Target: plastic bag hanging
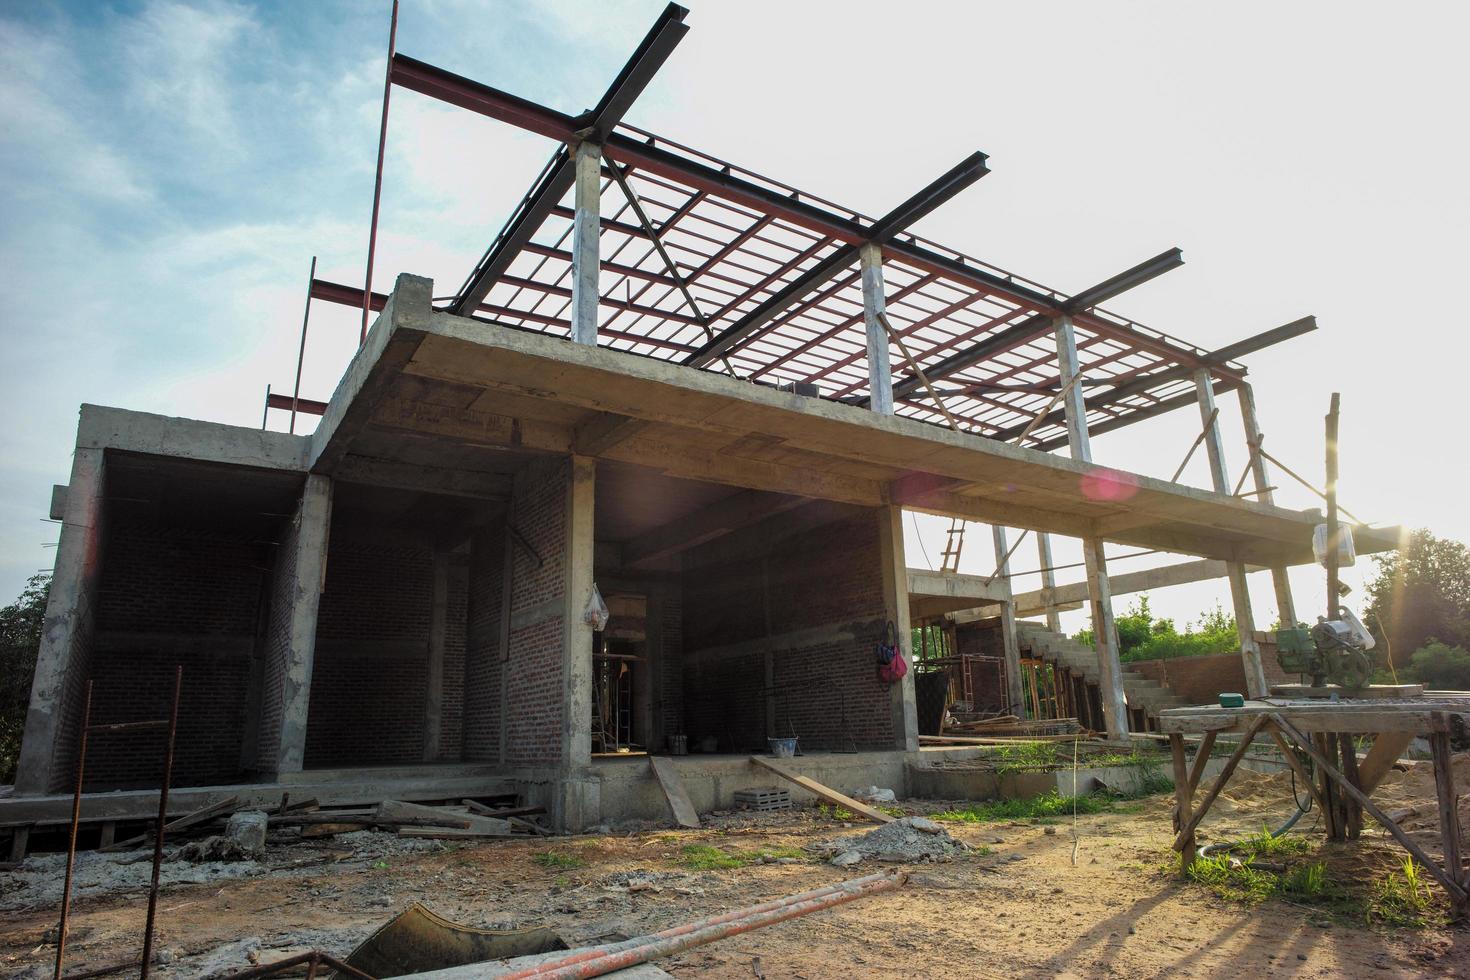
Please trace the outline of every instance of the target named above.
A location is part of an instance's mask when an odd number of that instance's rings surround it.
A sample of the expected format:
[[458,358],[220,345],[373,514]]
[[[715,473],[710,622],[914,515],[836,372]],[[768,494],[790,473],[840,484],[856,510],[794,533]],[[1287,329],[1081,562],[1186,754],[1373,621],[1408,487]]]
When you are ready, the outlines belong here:
[[602,632],[606,627],[610,618],[610,612],[595,583],[594,583],[583,615],[584,619],[596,632]]

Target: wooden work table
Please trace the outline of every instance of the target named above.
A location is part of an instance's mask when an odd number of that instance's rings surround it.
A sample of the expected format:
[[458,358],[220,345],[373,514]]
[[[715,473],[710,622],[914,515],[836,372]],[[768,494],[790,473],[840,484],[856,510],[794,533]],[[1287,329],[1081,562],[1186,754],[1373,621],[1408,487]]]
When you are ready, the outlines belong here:
[[[1321,811],[1329,840],[1352,840],[1360,837],[1364,811],[1386,829],[1445,888],[1455,906],[1463,911],[1470,902],[1470,877],[1463,872],[1450,742],[1455,716],[1470,724],[1470,694],[1435,692],[1415,697],[1308,698],[1276,697],[1247,701],[1240,708],[1211,705],[1167,709],[1159,713],[1159,730],[1169,735],[1176,791],[1174,848],[1181,853],[1181,867],[1188,868],[1196,858],[1195,835],[1198,826],[1235,771],[1256,735],[1269,735]],[[1443,845],[1443,864],[1437,863],[1371,800],[1371,795],[1413,739],[1422,734],[1431,745]],[[1235,750],[1196,809],[1193,799],[1218,734],[1241,736]],[[1185,753],[1185,734],[1203,736],[1191,765]],[[1372,737],[1371,747],[1360,762],[1355,737]],[[1300,752],[1313,763],[1315,774],[1309,774]]]

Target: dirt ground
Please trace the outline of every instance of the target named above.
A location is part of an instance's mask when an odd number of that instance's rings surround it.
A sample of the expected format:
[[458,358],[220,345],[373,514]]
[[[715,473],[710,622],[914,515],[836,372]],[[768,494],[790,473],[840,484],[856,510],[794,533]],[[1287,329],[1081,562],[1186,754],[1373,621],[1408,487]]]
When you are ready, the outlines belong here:
[[[1169,798],[1154,797],[1107,812],[1079,817],[1075,866],[1072,823],[945,824],[955,836],[977,847],[975,854],[946,863],[912,865],[909,883],[900,890],[707,945],[659,963],[675,976],[725,978],[1204,976],[1388,977],[1403,976],[1470,977],[1470,930],[1460,926],[1394,930],[1326,916],[1319,910],[1274,899],[1253,908],[1225,901],[1168,871]],[[480,926],[551,925],[572,944],[647,933],[696,918],[892,867],[870,861],[847,869],[812,860],[695,871],[680,863],[687,844],[710,844],[740,852],[805,846],[869,828],[803,808],[782,815],[716,815],[709,830],[655,830],[581,838],[483,843],[395,853],[388,835],[358,836],[356,845],[302,843],[272,851],[273,874],[167,888],[160,903],[159,945],[172,962],[155,975],[181,978],[246,968],[252,949],[345,952],[403,907],[416,900],[457,921]],[[75,906],[69,972],[136,956],[145,895],[135,890],[82,900]],[[0,926],[0,976],[49,976],[54,907],[8,912]],[[1282,814],[1279,776],[1252,789],[1248,781],[1206,819],[1202,841],[1252,833]],[[1371,825],[1358,853],[1398,860],[1393,844]],[[575,867],[547,867],[535,857],[551,849],[574,858]],[[1384,795],[1408,796],[1403,779],[1391,781]],[[935,804],[911,803],[912,811],[936,810]]]

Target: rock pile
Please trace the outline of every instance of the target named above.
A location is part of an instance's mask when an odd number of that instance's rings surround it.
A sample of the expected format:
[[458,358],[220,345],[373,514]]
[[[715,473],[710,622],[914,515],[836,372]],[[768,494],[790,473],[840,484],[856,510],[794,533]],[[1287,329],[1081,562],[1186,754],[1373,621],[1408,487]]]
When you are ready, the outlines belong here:
[[830,858],[830,864],[841,867],[856,865],[865,859],[898,863],[945,862],[970,850],[970,846],[954,838],[937,823],[922,817],[904,817],[879,827],[865,834],[838,838],[818,845],[816,850]]

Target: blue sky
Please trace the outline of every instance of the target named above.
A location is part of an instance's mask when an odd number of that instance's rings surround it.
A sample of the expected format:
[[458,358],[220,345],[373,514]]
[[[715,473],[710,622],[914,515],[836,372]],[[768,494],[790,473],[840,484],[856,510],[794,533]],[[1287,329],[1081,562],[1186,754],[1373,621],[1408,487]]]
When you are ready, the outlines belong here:
[[[688,36],[628,120],[870,213],[881,213],[975,148],[991,153],[992,174],[917,227],[924,234],[1062,289],[1077,290],[1177,243],[1188,265],[1112,304],[1143,322],[1211,348],[1314,312],[1322,330],[1250,361],[1268,445],[1305,474],[1321,475],[1321,418],[1331,390],[1344,392],[1344,501],[1359,514],[1470,539],[1462,488],[1470,473],[1461,444],[1466,313],[1453,301],[1470,266],[1470,206],[1463,186],[1465,62],[1456,47],[1470,26],[1463,5],[1417,4],[1392,10],[1374,4],[776,3],[693,3]],[[361,281],[384,68],[387,3],[150,2],[13,4],[0,9],[0,263],[4,428],[0,432],[0,598],[16,594],[27,575],[50,564],[56,527],[42,522],[51,484],[67,481],[77,407],[83,401],[258,426],[264,386],[290,387],[308,261],[317,254],[324,278]],[[393,100],[376,289],[402,270],[435,277],[443,294],[457,286],[552,150],[548,142],[397,89]],[[592,105],[663,5],[657,2],[488,3],[404,0],[398,50],[568,111]],[[1100,462],[1167,477],[1195,435],[1198,414],[1184,411],[1095,441]],[[326,398],[356,342],[352,312],[316,304],[304,395]],[[1156,594],[1154,608],[1187,619],[1225,593],[1223,583]],[[1221,401],[1232,472],[1245,461],[1233,396]],[[964,570],[990,573],[988,535],[972,534]],[[1317,605],[1319,575],[1300,571],[1298,605]],[[1283,484],[1282,503],[1310,507],[1312,498]],[[1260,610],[1269,610],[1269,581],[1252,582]],[[1200,459],[1184,480],[1208,480]],[[1036,567],[1027,545],[1015,564]]]

